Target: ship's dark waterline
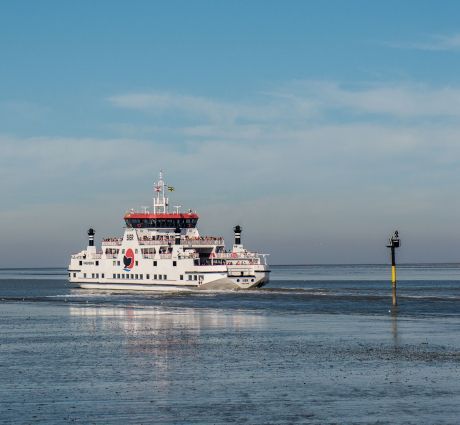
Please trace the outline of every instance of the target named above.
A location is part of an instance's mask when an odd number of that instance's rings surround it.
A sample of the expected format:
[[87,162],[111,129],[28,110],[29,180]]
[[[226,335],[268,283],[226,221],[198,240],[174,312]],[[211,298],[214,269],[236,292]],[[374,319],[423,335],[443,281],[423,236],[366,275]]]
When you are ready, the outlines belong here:
[[460,267],[456,265],[415,265],[399,268],[399,308],[391,311],[391,290],[387,266],[304,266],[274,267],[269,286],[245,292],[159,293],[110,293],[70,289],[63,270],[0,270],[0,423],[101,423],[105,424],[148,423],[185,424],[243,423],[252,424],[328,423],[403,424],[457,424],[460,412]]

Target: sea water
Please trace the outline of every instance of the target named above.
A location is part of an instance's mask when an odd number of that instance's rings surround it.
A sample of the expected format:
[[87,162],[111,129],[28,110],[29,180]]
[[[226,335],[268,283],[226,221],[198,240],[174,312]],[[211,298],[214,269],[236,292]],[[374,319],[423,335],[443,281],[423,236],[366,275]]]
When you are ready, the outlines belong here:
[[179,293],[110,292],[74,289],[67,284],[65,269],[0,269],[0,423],[203,424],[245,423],[250,424],[458,424],[460,416],[460,264],[430,265],[402,265],[398,269],[398,308],[392,308],[388,265],[272,266],[271,282],[264,288],[246,291]]

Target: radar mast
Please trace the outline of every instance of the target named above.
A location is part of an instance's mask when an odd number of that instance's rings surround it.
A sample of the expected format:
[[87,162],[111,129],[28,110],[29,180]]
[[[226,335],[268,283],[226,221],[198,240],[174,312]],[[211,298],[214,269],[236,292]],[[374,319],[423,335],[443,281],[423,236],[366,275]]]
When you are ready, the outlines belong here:
[[168,209],[169,201],[168,197],[165,196],[165,189],[166,185],[163,179],[163,171],[161,170],[159,174],[159,181],[154,183],[154,190],[155,194],[153,200],[153,214],[160,213],[168,213]]

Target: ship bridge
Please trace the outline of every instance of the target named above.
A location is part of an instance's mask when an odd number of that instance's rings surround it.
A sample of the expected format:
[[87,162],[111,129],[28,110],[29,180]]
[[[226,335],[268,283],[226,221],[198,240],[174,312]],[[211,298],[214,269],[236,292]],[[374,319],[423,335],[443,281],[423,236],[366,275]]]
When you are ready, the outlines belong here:
[[196,213],[151,213],[129,212],[123,217],[128,228],[159,228],[163,229],[170,228],[168,229],[183,228],[195,228],[199,217]]
[[153,209],[149,209],[148,207],[144,207],[144,211],[138,213],[132,209],[125,214],[124,218],[127,228],[134,228],[163,229],[170,229],[174,230],[178,228],[183,229],[195,229],[199,218],[197,214],[191,210],[184,213],[180,212],[181,205],[174,206],[175,212],[169,212],[169,200],[165,193],[174,191],[174,187],[167,185],[163,179],[163,172],[161,171],[159,176],[159,180],[154,185]]

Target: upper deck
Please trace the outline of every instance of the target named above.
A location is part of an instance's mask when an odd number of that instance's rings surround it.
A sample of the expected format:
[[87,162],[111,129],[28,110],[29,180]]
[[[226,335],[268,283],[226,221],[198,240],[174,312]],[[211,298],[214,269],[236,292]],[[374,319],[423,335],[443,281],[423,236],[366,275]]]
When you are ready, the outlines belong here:
[[[199,236],[195,237],[181,236],[180,241],[180,245],[189,246],[224,246],[224,240],[222,237],[212,236]],[[164,236],[144,236],[138,237],[138,241],[139,245],[155,245],[170,246],[175,244],[175,236],[166,235]],[[102,239],[102,246],[121,246],[124,238],[112,237]]]

